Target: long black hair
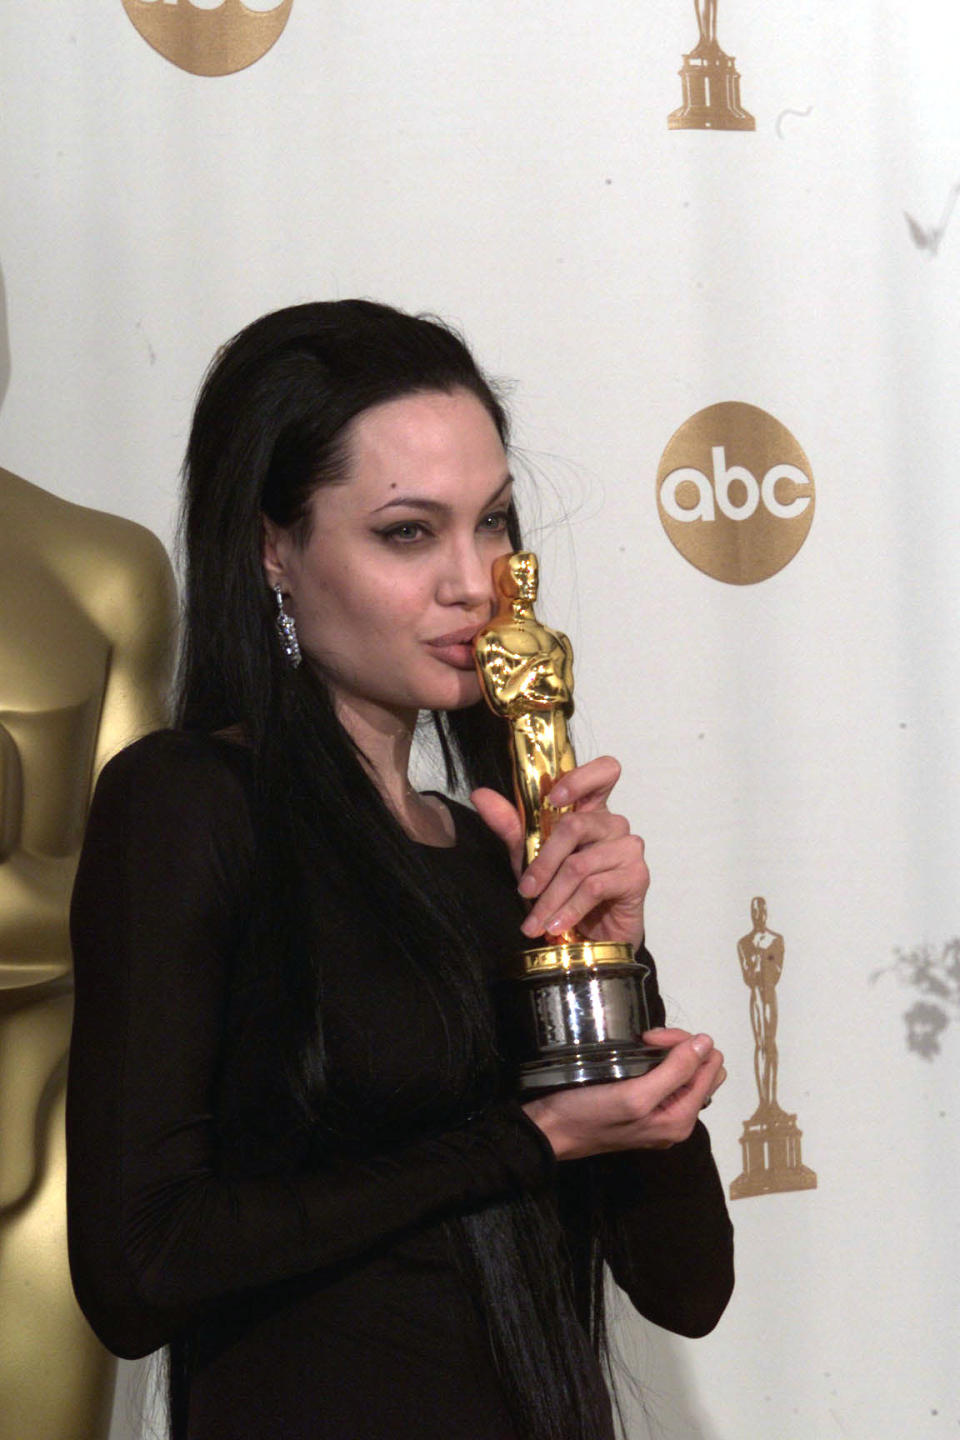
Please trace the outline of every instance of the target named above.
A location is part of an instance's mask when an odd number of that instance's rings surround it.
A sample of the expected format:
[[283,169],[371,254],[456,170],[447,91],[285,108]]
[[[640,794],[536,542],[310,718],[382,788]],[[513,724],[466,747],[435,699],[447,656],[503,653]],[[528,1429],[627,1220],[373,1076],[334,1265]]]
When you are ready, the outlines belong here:
[[[349,300],[295,306],[264,316],[239,333],[216,356],[201,388],[187,451],[180,539],[185,562],[185,619],[178,688],[177,724],[186,730],[238,732],[252,760],[257,874],[250,944],[273,988],[267,1010],[278,1016],[279,1064],[270,1066],[276,1106],[268,1122],[271,1144],[300,1157],[337,1130],[323,1047],[322,961],[304,940],[334,896],[368,916],[389,915],[392,948],[444,1015],[448,1051],[443,1060],[450,1094],[476,1095],[496,1048],[489,1002],[475,964],[465,963],[471,928],[452,897],[440,893],[375,785],[353,741],[338,721],[324,677],[309,663],[292,670],[277,643],[275,602],[261,562],[263,516],[306,541],[310,498],[319,486],[347,479],[349,424],[370,407],[414,393],[467,391],[481,401],[506,448],[510,432],[504,405],[459,336],[448,325],[367,301]],[[454,1246],[483,1313],[502,1381],[523,1440],[595,1440],[603,1404],[574,1332],[602,1332],[597,1246],[589,1241],[579,1277],[572,1279],[539,1206],[525,1196],[449,1223]],[[508,754],[500,723],[481,703],[432,717],[450,781],[510,790]],[[174,1345],[171,1357],[171,1411],[174,1440],[185,1426],[185,1351]],[[516,514],[511,508],[507,529],[515,549],[522,545]]]

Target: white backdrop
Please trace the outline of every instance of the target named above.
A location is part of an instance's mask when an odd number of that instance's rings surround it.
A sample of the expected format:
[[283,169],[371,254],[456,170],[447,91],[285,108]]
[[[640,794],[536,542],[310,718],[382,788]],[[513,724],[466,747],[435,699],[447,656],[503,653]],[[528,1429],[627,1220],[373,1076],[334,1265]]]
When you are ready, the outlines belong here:
[[[960,171],[960,9],[929,0],[787,7],[720,0],[719,41],[736,58],[755,133],[668,131],[665,117],[680,104],[679,62],[697,36],[690,0],[469,0],[296,0],[278,43],[250,69],[214,79],[186,73],[147,46],[117,0],[6,5],[0,20],[0,254],[9,329],[9,386],[0,416],[0,464],[65,497],[140,520],[171,541],[178,469],[196,387],[215,346],[258,313],[296,300],[364,295],[454,319],[493,374],[511,379],[531,534],[546,569],[544,616],[570,632],[578,652],[578,752],[612,751],[624,760],[621,804],[647,838],[653,878],[648,925],[675,1021],[711,1030],[727,1052],[730,1080],[709,1115],[724,1183],[741,1171],[740,1124],[754,1108],[753,1043],[736,949],[758,893],[786,942],[779,1031],[781,1102],[797,1114],[818,1189],[736,1201],[739,1289],[716,1334],[684,1342],[627,1322],[622,1342],[638,1364],[648,1412],[631,1416],[630,1440],[849,1440],[956,1435],[958,1161],[956,1139],[960,969],[926,995],[891,971],[895,950],[940,952],[960,931],[956,892],[960,571],[959,372],[960,219],[944,210]],[[759,406],[788,426],[810,459],[818,495],[811,535],[785,570],[760,584],[729,586],[696,571],[669,543],[656,513],[655,476],[666,441],[693,412],[727,399]],[[138,1433],[122,1391],[113,1440]],[[909,1031],[902,1015],[918,999],[929,1006]],[[921,1054],[924,1013],[940,1047]]]

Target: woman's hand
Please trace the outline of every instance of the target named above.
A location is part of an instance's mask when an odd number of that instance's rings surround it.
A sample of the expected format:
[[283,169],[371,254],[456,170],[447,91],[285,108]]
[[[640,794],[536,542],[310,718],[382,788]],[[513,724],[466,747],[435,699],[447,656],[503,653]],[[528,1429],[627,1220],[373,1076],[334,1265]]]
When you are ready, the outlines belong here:
[[621,773],[619,764],[613,757],[599,757],[564,774],[550,793],[550,802],[558,808],[572,807],[558,819],[535,861],[521,874],[524,835],[523,822],[516,808],[494,789],[475,789],[471,798],[480,816],[507,846],[518,880],[519,893],[534,902],[521,930],[529,937],[556,935],[575,926],[586,940],[620,941],[639,945],[644,935],[643,906],[649,882],[642,838],[631,833],[628,820],[607,810],[607,800]]
[[[640,944],[644,935],[643,906],[649,882],[642,839],[632,834],[627,820],[608,811],[607,800],[620,775],[620,764],[611,757],[601,757],[568,771],[555,785],[549,798],[556,807],[572,807],[557,819],[537,858],[523,871],[524,830],[521,815],[509,801],[492,789],[476,789],[471,797],[480,816],[507,846],[522,895],[534,901],[521,930],[528,936],[555,935],[575,927],[586,939]],[[709,1036],[673,1029],[657,1029],[646,1033],[645,1041],[670,1051],[662,1063],[643,1076],[608,1084],[578,1086],[527,1102],[522,1108],[546,1135],[559,1160],[639,1148],[665,1148],[689,1137],[699,1112],[726,1077],[722,1058]]]
[[657,1067],[640,1077],[605,1084],[577,1086],[526,1102],[523,1108],[530,1119],[545,1133],[559,1161],[631,1149],[668,1147],[686,1139],[693,1130],[699,1112],[726,1078],[722,1054],[714,1048],[711,1038],[703,1034],[692,1036],[684,1030],[660,1028],[645,1033],[644,1041],[670,1051]]

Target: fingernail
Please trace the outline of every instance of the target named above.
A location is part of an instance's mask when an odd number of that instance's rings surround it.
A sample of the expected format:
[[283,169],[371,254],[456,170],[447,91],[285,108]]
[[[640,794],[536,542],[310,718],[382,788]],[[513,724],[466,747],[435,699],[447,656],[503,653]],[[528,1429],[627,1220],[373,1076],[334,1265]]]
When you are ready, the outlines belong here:
[[542,928],[538,920],[532,914],[525,919],[520,928],[528,936],[533,937],[543,933]]
[[549,921],[545,928],[547,933],[554,934],[558,933],[566,928],[562,916],[558,915]]
[[568,793],[562,785],[558,785],[553,788],[549,794],[548,801],[552,806],[559,808],[566,804],[568,800]]
[[699,1034],[692,1039],[692,1047],[697,1055],[701,1058],[705,1058],[709,1054],[713,1047],[713,1043],[711,1037],[705,1034]]
[[517,887],[520,894],[524,896],[531,896],[537,891],[537,884],[535,878],[526,873],[521,879]]

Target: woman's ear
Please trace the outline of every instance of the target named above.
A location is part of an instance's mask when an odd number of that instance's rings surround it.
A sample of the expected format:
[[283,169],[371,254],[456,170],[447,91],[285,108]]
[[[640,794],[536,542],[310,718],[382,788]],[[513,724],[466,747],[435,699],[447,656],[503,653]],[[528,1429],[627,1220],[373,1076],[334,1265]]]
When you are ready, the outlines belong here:
[[262,549],[261,556],[264,571],[268,585],[272,588],[279,586],[285,593],[289,587],[284,560],[289,542],[287,533],[267,516],[262,514]]

